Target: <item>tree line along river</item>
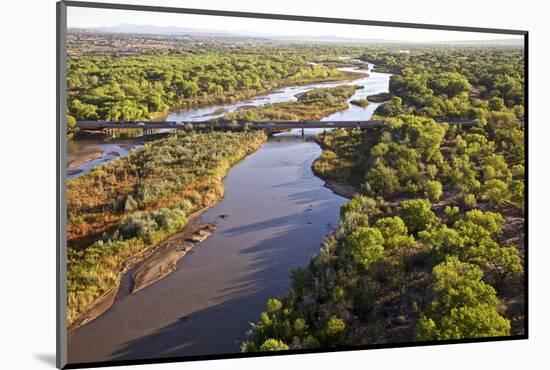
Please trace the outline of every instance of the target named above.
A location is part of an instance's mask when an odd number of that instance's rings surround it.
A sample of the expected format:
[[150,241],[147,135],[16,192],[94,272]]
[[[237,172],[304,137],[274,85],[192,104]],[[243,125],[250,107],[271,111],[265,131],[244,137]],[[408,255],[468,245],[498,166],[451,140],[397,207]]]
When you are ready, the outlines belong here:
[[[176,271],[145,289],[130,295],[131,271],[126,274],[113,306],[95,320],[71,332],[68,338],[69,363],[94,361],[121,360],[231,353],[237,352],[251,322],[256,320],[268,298],[284,295],[288,288],[290,271],[307,264],[312,256],[318,252],[324,238],[339,221],[339,209],[346,199],[332,192],[311,170],[312,163],[321,153],[321,148],[312,140],[319,130],[310,129],[302,139],[300,130],[293,130],[270,137],[258,150],[230,170],[224,181],[225,195],[219,203],[201,215],[203,221],[218,224],[215,233],[196,247],[178,263]],[[390,74],[370,72],[368,76],[349,82],[304,85],[289,87],[240,103],[174,112],[168,115],[167,120],[192,121],[209,119],[246,106],[296,100],[295,95],[315,88],[351,84],[363,86],[349,100],[358,99],[388,91]],[[98,146],[103,154],[92,161],[73,166],[71,176],[77,176],[104,162],[125,154],[140,145],[139,140],[108,141],[69,145],[69,156],[77,156],[79,150],[89,150],[90,146]],[[350,104],[348,109],[330,115],[324,120],[368,120],[379,103],[371,103],[366,109]]]

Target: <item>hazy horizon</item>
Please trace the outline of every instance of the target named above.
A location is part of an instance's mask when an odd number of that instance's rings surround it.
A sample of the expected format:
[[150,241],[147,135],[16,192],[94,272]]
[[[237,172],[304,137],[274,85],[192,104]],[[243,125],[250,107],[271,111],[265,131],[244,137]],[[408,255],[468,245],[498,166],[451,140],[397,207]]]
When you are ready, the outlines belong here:
[[[231,36],[286,38],[331,38],[361,41],[375,40],[397,42],[465,42],[522,41],[524,36],[506,34],[457,31],[414,29],[360,25],[337,24],[325,23],[266,19],[168,13],[107,9],[68,7],[67,18],[67,27],[71,29],[106,29],[127,26],[138,28],[180,28],[190,32],[201,33],[226,33]],[[152,33],[146,32],[134,31],[138,33]]]

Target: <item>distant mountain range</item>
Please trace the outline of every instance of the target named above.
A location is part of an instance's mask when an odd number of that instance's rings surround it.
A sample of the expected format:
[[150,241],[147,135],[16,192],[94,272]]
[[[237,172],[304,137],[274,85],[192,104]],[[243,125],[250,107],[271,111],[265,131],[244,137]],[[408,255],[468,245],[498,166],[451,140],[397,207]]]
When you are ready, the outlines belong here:
[[[170,35],[179,36],[189,35],[194,36],[227,37],[244,37],[286,41],[325,42],[369,43],[417,43],[413,41],[377,39],[366,39],[329,35],[309,36],[287,35],[277,35],[258,32],[242,31],[223,31],[212,29],[200,29],[171,26],[141,25],[126,23],[113,26],[106,26],[87,28],[69,28],[72,30],[83,30],[101,33],[117,33],[140,34]],[[504,39],[500,40],[474,40],[452,41],[438,41],[429,43],[442,44],[471,45],[483,44],[504,45],[523,45],[523,41],[519,39]]]

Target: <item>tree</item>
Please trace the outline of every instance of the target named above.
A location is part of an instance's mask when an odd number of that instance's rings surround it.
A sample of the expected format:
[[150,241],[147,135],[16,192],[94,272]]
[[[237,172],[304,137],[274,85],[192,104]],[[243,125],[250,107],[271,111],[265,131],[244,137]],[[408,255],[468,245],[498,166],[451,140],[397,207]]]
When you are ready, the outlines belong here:
[[458,231],[443,225],[438,228],[434,228],[422,231],[419,234],[419,239],[422,241],[423,245],[439,259],[443,259],[449,255],[459,255],[464,246],[464,241]]
[[511,184],[509,190],[510,188],[510,198],[511,200],[516,206],[522,210],[524,210],[525,203],[524,186],[524,182],[519,180],[514,180]]
[[484,182],[483,187],[483,193],[485,198],[492,203],[496,205],[501,205],[504,201],[509,199],[509,194],[508,187],[507,183],[499,179],[491,179]]
[[451,257],[434,267],[433,272],[434,279],[430,287],[434,297],[424,310],[417,324],[415,335],[415,340],[438,340],[506,336],[510,334],[510,322],[499,314],[498,310],[499,302],[495,289],[482,281],[483,273],[479,267],[459,261],[457,257]]
[[518,249],[514,247],[508,247],[500,246],[496,240],[496,238],[501,231],[503,220],[498,213],[475,210],[468,212],[465,218],[457,221],[454,226],[454,230],[458,232],[463,243],[461,248],[457,248],[447,253],[457,256],[462,261],[482,266],[493,266],[502,275],[521,272],[523,269]]
[[489,109],[493,111],[499,111],[503,110],[505,106],[504,101],[502,98],[498,97],[493,97],[489,102]]
[[67,133],[69,137],[70,137],[76,133],[77,132],[78,132],[77,122],[75,118],[71,115],[68,114],[67,117]]
[[431,75],[428,83],[428,87],[433,90],[437,94],[444,94],[451,98],[457,95],[462,92],[469,92],[472,88],[467,78],[459,73],[455,72],[443,72],[445,73],[433,74]]
[[406,225],[400,217],[384,217],[386,218],[381,218],[376,221],[375,226],[381,233],[383,238],[383,246],[385,250],[392,250],[400,252],[405,248],[411,246],[414,241],[413,237],[408,235],[408,231]]
[[72,116],[76,118],[76,120],[97,120],[99,117],[97,113],[97,107],[91,104],[82,103],[79,99],[74,99],[69,102],[68,109]]
[[396,171],[392,168],[385,165],[381,162],[379,162],[373,167],[369,170],[366,177],[366,181],[374,192],[378,194],[385,195],[389,195],[394,193],[399,190],[399,186],[400,186]]
[[443,193],[442,188],[442,183],[436,180],[429,180],[425,182],[424,187],[424,195],[433,202],[434,202],[438,201]]
[[497,235],[501,233],[504,220],[501,214],[494,212],[488,211],[484,211],[477,209],[467,211],[465,216],[465,220],[473,223],[482,227],[486,230],[492,235]]
[[367,216],[375,215],[379,213],[377,206],[376,200],[370,197],[362,195],[355,195],[354,197],[340,208],[340,217],[345,218],[348,213],[355,212],[364,214]]
[[500,179],[504,181],[511,181],[512,174],[505,159],[502,155],[493,154],[485,159],[483,162],[483,172],[485,180],[496,179],[494,178]]
[[354,262],[362,266],[367,269],[373,264],[380,261],[384,256],[384,249],[383,245],[384,241],[382,234],[377,228],[369,227],[360,227],[350,235],[348,237],[345,244],[346,249],[351,256]]
[[412,200],[407,200],[402,203],[399,211],[399,215],[406,225],[409,232],[415,234],[436,225],[438,223],[438,219],[431,209],[431,204],[429,200],[425,199],[414,199]]

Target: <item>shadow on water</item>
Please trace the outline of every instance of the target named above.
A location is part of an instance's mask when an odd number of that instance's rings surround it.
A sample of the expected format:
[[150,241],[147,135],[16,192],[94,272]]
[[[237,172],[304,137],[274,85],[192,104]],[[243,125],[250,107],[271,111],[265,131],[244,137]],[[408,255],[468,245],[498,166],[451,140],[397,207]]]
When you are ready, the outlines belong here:
[[[170,324],[142,337],[126,342],[110,355],[110,359],[116,360],[213,354],[239,352],[240,343],[245,339],[245,333],[250,327],[249,319],[258,317],[266,300],[270,297],[280,297],[285,294],[289,283],[289,275],[292,270],[305,265],[312,255],[318,252],[322,238],[328,231],[327,225],[307,224],[307,215],[302,212],[263,222],[254,223],[225,230],[228,234],[249,233],[254,230],[264,230],[274,224],[281,228],[280,232],[273,234],[270,238],[240,250],[238,254],[253,255],[253,262],[245,275],[231,282],[230,286],[216,290],[217,296],[212,300],[221,302],[182,316]],[[320,236],[318,245],[307,246],[306,239],[313,233]],[[325,213],[331,211],[329,203],[325,203],[311,212]],[[308,253],[302,249],[304,245],[309,249]],[[297,193],[294,198],[300,198]]]

